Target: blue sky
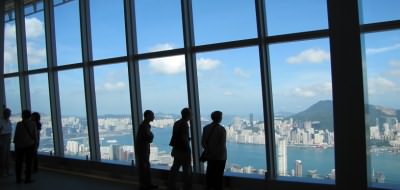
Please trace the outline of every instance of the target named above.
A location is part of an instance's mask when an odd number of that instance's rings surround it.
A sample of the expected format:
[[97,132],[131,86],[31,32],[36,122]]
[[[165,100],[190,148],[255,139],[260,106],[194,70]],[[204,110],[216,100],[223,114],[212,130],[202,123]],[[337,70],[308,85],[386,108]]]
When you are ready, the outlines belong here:
[[[197,61],[200,105],[201,112],[208,115],[212,110],[219,109],[228,114],[247,115],[251,113],[258,114],[262,113],[262,103],[259,59],[257,47],[242,48],[196,54]],[[270,56],[274,111],[296,112],[301,111],[319,100],[331,99],[330,56],[328,39],[312,40],[270,45]],[[193,9],[195,40],[197,45],[252,38],[257,37],[255,9],[254,1],[208,0],[193,0]],[[396,31],[368,34],[364,36],[366,76],[368,87],[368,99],[371,104],[376,104],[400,109],[400,103],[396,96],[400,91],[400,31]],[[144,109],[152,109],[157,112],[178,113],[181,108],[187,105],[185,63],[183,55],[139,61],[141,90]],[[138,0],[136,5],[138,48],[140,53],[178,48],[183,48],[183,39],[180,0]],[[324,29],[328,28],[326,1],[316,0],[311,3],[288,0],[267,0],[266,4],[268,31],[269,35]],[[91,0],[92,35],[93,59],[101,59],[126,55],[125,32],[123,18],[123,0],[116,0],[111,4],[106,0]],[[129,88],[126,63],[95,67],[95,84],[98,114],[112,113],[129,114]],[[55,8],[55,25],[57,49],[57,60],[59,65],[81,62],[79,14],[77,1],[73,1]],[[76,114],[83,115],[85,111],[83,91],[82,70],[59,72],[62,113],[67,115]],[[39,12],[26,18],[28,57],[29,69],[40,68],[46,65],[43,13]],[[395,7],[400,7],[400,1],[388,0],[383,3],[371,0],[363,0],[362,19],[366,23],[396,19],[400,17]],[[5,72],[16,72],[15,24],[9,21],[6,25],[5,40]],[[32,103],[32,107],[43,112],[48,112],[50,106],[45,103],[49,95],[41,91],[46,86],[33,85],[39,82],[47,83],[47,76],[31,77],[32,83],[31,95],[41,104]],[[16,97],[18,88],[16,79],[7,79],[6,84],[7,104],[17,111],[20,103]]]

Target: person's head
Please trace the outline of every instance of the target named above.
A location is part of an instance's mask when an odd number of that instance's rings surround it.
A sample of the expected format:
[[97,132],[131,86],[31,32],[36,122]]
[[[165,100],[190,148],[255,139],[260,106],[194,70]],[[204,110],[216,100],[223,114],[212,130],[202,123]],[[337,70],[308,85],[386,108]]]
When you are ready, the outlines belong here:
[[9,108],[5,108],[3,112],[3,118],[7,120],[10,118],[11,114],[11,110]]
[[22,113],[22,119],[25,120],[30,119],[31,115],[31,111],[29,110],[23,110]]
[[214,123],[220,123],[222,119],[222,112],[220,111],[215,111],[211,113],[211,118]]
[[37,112],[33,112],[31,116],[31,120],[36,122],[40,122],[41,117],[39,113]]
[[155,117],[153,112],[150,110],[145,110],[144,115],[144,119],[149,121],[153,121]]
[[181,111],[181,115],[182,119],[186,120],[190,120],[191,118],[191,110],[188,108],[183,108]]

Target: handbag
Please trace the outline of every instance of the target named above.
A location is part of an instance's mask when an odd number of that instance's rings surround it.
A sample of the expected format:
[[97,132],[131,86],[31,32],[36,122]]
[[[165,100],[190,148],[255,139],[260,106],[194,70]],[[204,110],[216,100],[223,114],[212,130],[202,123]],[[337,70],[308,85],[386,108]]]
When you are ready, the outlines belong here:
[[202,155],[201,153],[199,160],[200,158],[200,162],[206,162],[207,160],[207,151],[205,150],[203,150]]

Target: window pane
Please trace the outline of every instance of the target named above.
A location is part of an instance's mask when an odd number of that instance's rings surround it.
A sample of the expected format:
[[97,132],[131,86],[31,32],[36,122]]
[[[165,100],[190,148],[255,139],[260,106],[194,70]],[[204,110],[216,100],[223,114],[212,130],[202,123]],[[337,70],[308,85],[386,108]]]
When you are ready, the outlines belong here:
[[101,149],[101,159],[108,162],[130,164],[132,159],[134,161],[133,143],[133,134],[130,107],[129,80],[128,81],[127,63],[120,63],[122,64],[117,64],[95,67],[95,85],[98,120],[98,127]]
[[256,14],[254,1],[242,1],[220,0],[217,1],[213,0],[193,0],[193,15],[196,45],[200,45],[214,43],[253,38],[257,37]]
[[84,92],[83,75],[83,71],[79,69],[64,71],[59,72],[59,82],[60,104],[61,113],[62,121],[62,127],[64,142],[64,150],[65,156],[74,158],[85,159],[86,156],[90,157],[88,133],[86,114],[85,97]]
[[291,33],[310,31],[312,30],[327,29],[328,27],[327,4],[327,0],[315,0],[311,1],[303,0],[299,1],[285,0],[266,0],[267,23],[268,35],[275,35]]
[[183,39],[181,11],[180,0],[171,0],[167,1],[163,0],[137,0],[135,5],[136,17],[138,45],[138,49],[139,53],[151,52],[179,48],[183,48]]
[[274,121],[276,150],[277,168],[277,175],[284,176],[302,177],[302,180],[313,179],[326,179],[333,183],[335,178],[334,145],[332,95],[332,89],[330,57],[329,41],[326,39],[303,41],[289,43],[270,45],[270,59],[273,97]]
[[181,109],[188,106],[185,71],[185,60],[183,55],[178,55],[176,56],[166,57],[140,61],[140,79],[142,106],[143,110],[152,110],[155,114],[155,120],[151,123],[154,136],[154,140],[151,146],[151,150],[150,161],[153,167],[167,169],[172,165],[172,157],[170,156],[171,148],[169,144],[172,133],[172,126],[175,121],[180,118],[180,113]]
[[124,22],[124,7],[123,0],[116,0],[112,1],[112,3],[108,0],[90,0],[91,27],[92,37],[93,59],[101,59],[122,56],[126,55],[125,27]]
[[55,26],[57,58],[57,64],[62,65],[82,62],[81,37],[79,13],[79,1],[75,0],[70,1],[70,2],[54,7]]
[[358,2],[362,3],[361,4],[360,8],[361,12],[361,22],[364,24],[378,22],[390,21],[394,20],[398,20],[400,19],[400,15],[398,9],[399,6],[400,8],[400,1],[396,0],[387,0],[383,1],[377,0],[362,0]]
[[16,33],[16,29],[15,20],[10,21],[5,23],[4,50],[4,73],[7,73],[18,72],[18,61],[17,50]]
[[198,84],[199,88],[200,108],[202,119],[202,127],[211,122],[210,113],[216,110],[223,112],[223,119],[221,123],[225,128],[227,133],[227,146],[228,156],[225,171],[229,176],[235,173],[256,174],[261,176],[265,176],[266,168],[265,137],[264,129],[263,108],[260,69],[260,63],[259,59],[258,48],[254,47],[234,49],[204,53],[197,55]]
[[28,69],[36,69],[43,68],[47,67],[46,52],[45,32],[44,17],[44,11],[40,11],[36,13],[25,17],[26,42],[27,53]]
[[[12,129],[13,133],[12,136],[14,135],[15,127],[17,122],[21,121],[21,108],[20,89],[19,80],[18,76],[13,78],[6,78],[4,79],[5,87],[6,105],[12,112],[12,114],[10,118],[12,124],[13,130]],[[14,143],[11,143],[11,149],[14,150]]]
[[366,108],[366,126],[369,133],[369,138],[367,138],[367,149],[369,165],[368,169],[370,178],[369,181],[371,185],[377,185],[392,189],[396,189],[400,188],[400,156],[399,152],[400,142],[400,102],[399,98],[400,90],[400,30],[394,30],[392,31],[374,33],[370,33],[363,35],[364,41],[366,68],[365,78],[367,81],[368,100]]
[[50,106],[49,90],[47,73],[43,74],[37,74],[29,76],[30,93],[31,99],[31,112],[39,112],[41,118],[42,128],[40,132],[40,141],[39,152],[47,154],[50,154],[50,152],[54,152],[53,138],[52,125]]

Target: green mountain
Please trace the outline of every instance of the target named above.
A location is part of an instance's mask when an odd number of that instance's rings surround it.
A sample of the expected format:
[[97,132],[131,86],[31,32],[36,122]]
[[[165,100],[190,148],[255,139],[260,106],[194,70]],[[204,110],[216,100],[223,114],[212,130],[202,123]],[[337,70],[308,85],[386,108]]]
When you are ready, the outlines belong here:
[[[315,127],[318,129],[328,129],[329,131],[333,131],[333,109],[332,100],[322,100],[310,106],[310,107],[305,110],[296,114],[290,116],[285,118],[293,118],[295,122],[314,121],[318,121],[321,123]],[[394,119],[400,120],[400,110],[396,110],[394,109],[381,106],[372,105],[368,105],[366,110],[367,116],[366,121],[367,119],[367,126],[373,126],[378,122],[380,127],[385,122],[389,123],[394,121]]]
[[328,129],[329,131],[333,131],[333,116],[332,101],[330,100],[322,100],[318,102],[310,106],[310,107],[303,111],[288,117],[286,118],[293,118],[295,122],[314,121],[319,121],[320,123],[317,128],[318,129]]

